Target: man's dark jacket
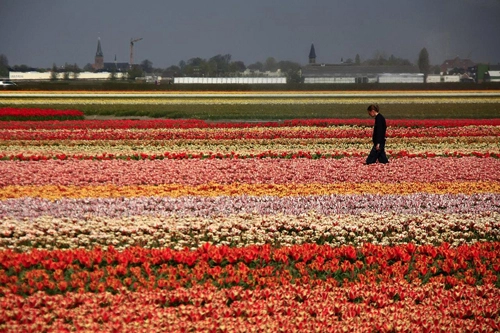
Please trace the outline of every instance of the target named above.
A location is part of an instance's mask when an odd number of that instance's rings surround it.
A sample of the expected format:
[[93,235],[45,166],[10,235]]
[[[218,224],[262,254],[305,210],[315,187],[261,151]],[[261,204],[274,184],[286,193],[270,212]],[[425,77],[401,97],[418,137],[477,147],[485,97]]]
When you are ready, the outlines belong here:
[[378,113],[375,118],[375,123],[373,131],[373,142],[375,145],[385,143],[386,133],[386,121],[382,114]]

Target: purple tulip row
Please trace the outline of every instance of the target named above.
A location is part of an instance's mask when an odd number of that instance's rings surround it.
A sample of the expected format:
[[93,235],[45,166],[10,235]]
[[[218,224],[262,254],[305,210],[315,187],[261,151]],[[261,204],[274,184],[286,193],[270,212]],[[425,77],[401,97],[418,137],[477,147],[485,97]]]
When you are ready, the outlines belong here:
[[428,212],[449,214],[491,212],[500,212],[500,194],[493,194],[489,193],[468,195],[462,194],[438,194],[419,193],[408,195],[340,195],[276,197],[272,196],[232,196],[204,197],[190,196],[174,198],[170,197],[105,198],[96,198],[74,199],[65,198],[54,201],[30,197],[0,201],[0,217],[10,217],[18,219],[27,218],[35,218],[43,216],[81,218],[92,216],[104,216],[112,218],[118,218],[130,216],[182,216],[205,217],[216,215],[230,215],[244,213],[254,213],[262,215],[278,214],[299,215],[313,212],[323,215],[375,213],[385,213],[389,211],[398,214],[420,214]]

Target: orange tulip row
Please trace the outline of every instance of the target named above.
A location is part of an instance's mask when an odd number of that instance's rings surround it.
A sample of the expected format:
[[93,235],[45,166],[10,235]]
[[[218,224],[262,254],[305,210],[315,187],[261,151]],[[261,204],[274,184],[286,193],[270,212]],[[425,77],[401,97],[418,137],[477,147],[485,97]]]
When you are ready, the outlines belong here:
[[291,196],[321,195],[336,194],[396,194],[403,195],[417,193],[452,194],[500,193],[500,182],[474,181],[465,181],[463,182],[431,182],[427,183],[419,182],[392,183],[374,182],[355,183],[351,182],[324,184],[244,184],[240,183],[226,184],[213,183],[197,185],[171,184],[153,185],[140,185],[118,186],[110,184],[101,186],[97,185],[93,186],[31,185],[23,186],[13,185],[0,188],[0,201],[13,198],[32,197],[44,198],[54,200],[62,198],[104,198],[152,196],[165,197],[198,196],[232,196],[245,194],[255,196],[276,196],[280,197]]
[[243,290],[240,286],[221,290],[212,286],[196,286],[186,289],[144,291],[140,293],[123,290],[116,294],[106,293],[71,293],[53,296],[42,293],[24,297],[7,292],[0,300],[0,331],[5,332],[149,332],[153,333],[166,332],[207,332],[211,333],[248,332],[323,332],[327,333],[356,332],[364,333],[381,332],[423,333],[438,332],[498,332],[500,328],[498,320],[500,289],[490,285],[474,287],[464,284],[445,290],[438,282],[420,286],[409,284],[402,279],[391,282],[372,285],[360,283],[347,287],[334,287],[323,281],[314,286],[284,285],[263,289]]

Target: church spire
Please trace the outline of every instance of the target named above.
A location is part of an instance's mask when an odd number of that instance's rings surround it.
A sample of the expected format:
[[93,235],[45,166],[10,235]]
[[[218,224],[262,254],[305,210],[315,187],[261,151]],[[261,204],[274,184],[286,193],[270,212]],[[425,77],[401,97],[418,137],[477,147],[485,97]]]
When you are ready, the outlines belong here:
[[96,57],[103,57],[103,53],[101,48],[101,44],[100,37],[98,39],[98,43],[97,48]]
[[309,55],[309,63],[312,64],[316,63],[316,55],[314,45],[312,42]]
[[101,47],[101,45],[100,36],[98,39],[97,51],[95,57],[95,61],[93,66],[94,70],[100,70],[104,68],[104,64],[103,59],[104,61],[103,54]]

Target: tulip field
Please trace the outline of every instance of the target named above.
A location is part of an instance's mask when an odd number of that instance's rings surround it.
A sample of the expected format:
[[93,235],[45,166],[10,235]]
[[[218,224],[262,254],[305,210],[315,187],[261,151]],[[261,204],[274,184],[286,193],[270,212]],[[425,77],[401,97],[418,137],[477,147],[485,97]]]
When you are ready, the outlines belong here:
[[0,332],[496,332],[500,331],[500,119],[388,119],[386,150],[390,164],[363,165],[371,147],[373,119],[296,119],[262,122],[225,121],[213,122],[198,119],[84,120],[79,112],[70,110],[72,119],[60,120],[61,110],[0,108],[0,131]]

